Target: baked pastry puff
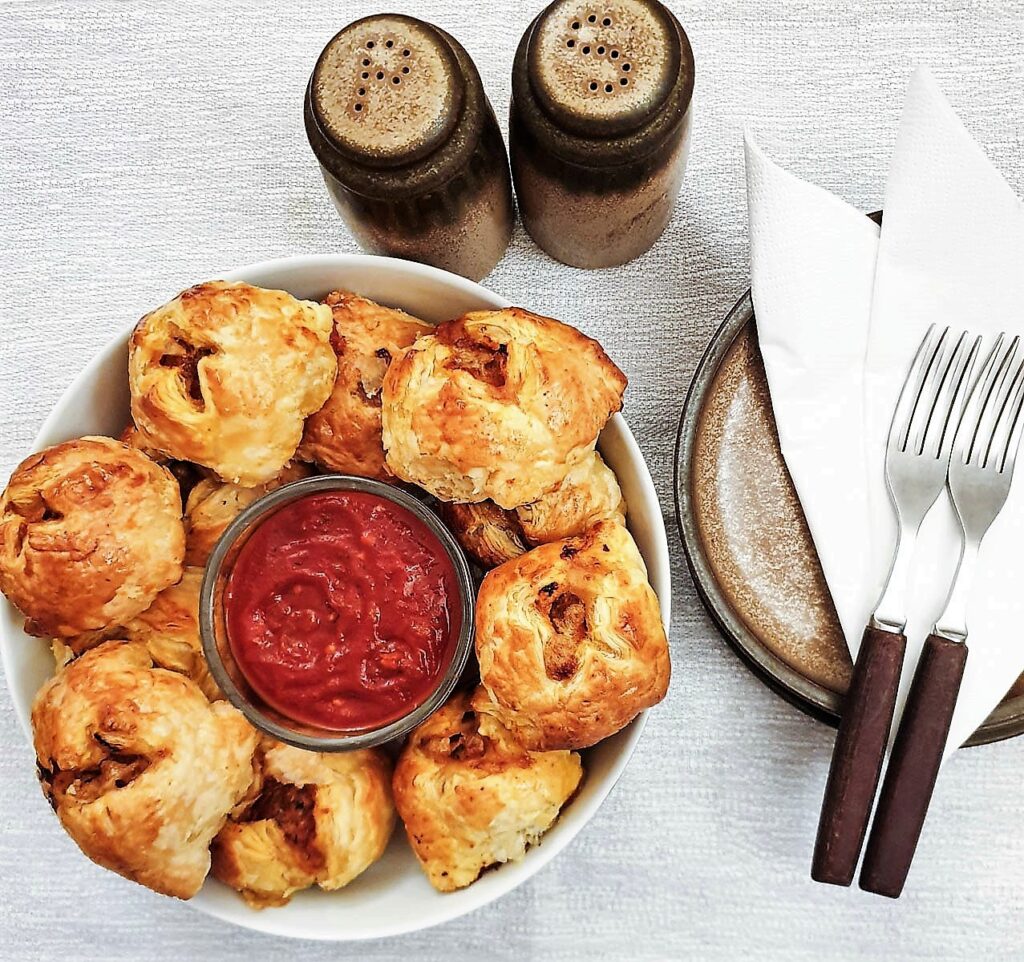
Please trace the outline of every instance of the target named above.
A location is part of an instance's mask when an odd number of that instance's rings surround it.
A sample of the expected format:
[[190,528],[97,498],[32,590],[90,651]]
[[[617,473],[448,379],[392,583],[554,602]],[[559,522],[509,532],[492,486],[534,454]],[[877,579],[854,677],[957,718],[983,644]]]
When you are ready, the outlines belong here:
[[155,667],[144,644],[111,640],[77,658],[42,687],[33,704],[32,725],[42,788],[66,831],[89,858],[103,866],[163,894],[187,899],[198,891],[210,867],[209,845],[233,808],[248,795],[257,777],[253,761],[258,735],[239,712],[224,701],[211,704],[193,682],[181,674]]
[[87,437],[55,445],[26,459],[17,467],[0,499],[0,590],[27,617],[26,630],[31,634],[67,637],[121,623],[144,611],[164,588],[177,582],[181,576],[184,541],[179,486],[169,472],[138,451],[110,438]]
[[583,771],[579,755],[568,751],[536,752],[527,750],[493,717],[476,711],[476,701],[484,694],[479,688],[475,696],[459,693],[412,732],[397,762],[393,780],[395,803],[412,847],[431,884],[439,891],[450,892],[472,884],[485,868],[518,859],[550,828],[581,782]]
[[272,490],[310,475],[310,468],[299,462],[289,462],[281,472],[269,482],[250,487],[220,481],[216,478],[206,478],[198,482],[189,493],[186,503],[184,520],[186,539],[185,564],[204,567],[218,539],[230,523],[244,508]]
[[170,461],[163,453],[150,445],[143,434],[132,424],[128,424],[117,438],[123,443],[130,447],[140,451],[152,460],[167,466]]
[[131,447],[141,451],[149,457],[169,470],[179,483],[182,501],[184,502],[192,488],[207,474],[206,470],[190,462],[175,460],[167,457],[149,445],[134,424],[129,424],[118,437],[120,441]]
[[576,465],[556,488],[538,500],[509,511],[490,501],[462,504],[442,504],[441,514],[463,548],[484,568],[492,568],[521,555],[531,547],[579,534],[595,521],[606,517],[625,522],[625,503],[615,475],[594,450]]
[[529,750],[587,748],[621,729],[643,710],[662,700],[670,678],[669,650],[657,600],[639,552],[627,529],[617,521],[605,519],[594,524],[579,536],[544,545],[488,573],[479,590],[476,613],[476,650],[488,703],[479,707],[495,715]]
[[148,609],[122,625],[61,640],[55,644],[55,657],[58,668],[107,640],[116,639],[140,642],[145,646],[156,666],[181,673],[192,679],[211,701],[224,697],[211,675],[202,647],[199,625],[199,598],[203,575],[203,568],[186,567],[179,582],[163,590]]
[[307,419],[297,458],[315,462],[328,470],[387,481],[393,477],[386,467],[381,431],[381,387],[389,362],[419,337],[432,331],[433,326],[400,310],[389,308],[347,291],[333,291],[323,302],[332,309],[334,328],[331,341],[338,359],[338,371],[333,390],[325,405]]
[[556,487],[572,467],[588,455],[609,416],[620,409],[626,378],[596,342],[568,325],[513,307],[504,310],[475,312],[439,325],[436,333],[420,338],[391,363],[383,383],[382,430],[388,468],[400,479],[418,484],[443,501],[477,502],[489,499],[507,509],[536,500]]
[[463,548],[477,564],[486,569],[493,568],[517,557],[530,548],[515,512],[501,508],[491,500],[474,503],[441,503],[440,512],[443,519]]
[[295,892],[316,884],[327,891],[343,888],[382,856],[394,827],[395,816],[390,784],[391,764],[382,750],[372,749],[322,755],[271,741],[264,753],[262,790],[256,800],[226,823],[212,845],[213,875],[242,894],[247,903],[256,908],[285,904]]
[[625,523],[625,502],[616,477],[597,452],[593,451],[574,466],[556,489],[535,501],[516,508],[517,518],[527,540],[533,545],[543,544],[581,534],[594,521],[605,517]]
[[291,459],[300,440],[305,417],[320,408],[332,391],[337,365],[330,341],[332,322],[330,307],[296,299],[286,292],[269,290],[238,282],[211,281],[191,288],[140,320],[129,341],[129,379],[133,420],[144,443],[170,457],[207,466],[225,481],[247,485],[263,484],[277,475]]

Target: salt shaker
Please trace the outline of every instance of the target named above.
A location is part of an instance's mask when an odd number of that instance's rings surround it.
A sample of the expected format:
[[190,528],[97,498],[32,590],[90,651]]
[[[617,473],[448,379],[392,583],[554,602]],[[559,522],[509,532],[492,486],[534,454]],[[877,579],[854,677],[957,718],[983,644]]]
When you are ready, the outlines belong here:
[[424,262],[479,281],[503,255],[510,238],[514,214],[507,154],[497,122],[474,64],[460,43],[439,28],[411,17],[386,14],[359,19],[341,30],[322,51],[308,84],[304,114],[307,135],[336,208],[363,250]]
[[588,268],[617,266],[650,249],[666,226],[681,185],[689,141],[695,63],[687,35],[672,13],[656,0],[555,0],[534,20],[522,38],[514,59],[510,119],[510,155],[520,214],[530,235],[548,254],[569,265]]

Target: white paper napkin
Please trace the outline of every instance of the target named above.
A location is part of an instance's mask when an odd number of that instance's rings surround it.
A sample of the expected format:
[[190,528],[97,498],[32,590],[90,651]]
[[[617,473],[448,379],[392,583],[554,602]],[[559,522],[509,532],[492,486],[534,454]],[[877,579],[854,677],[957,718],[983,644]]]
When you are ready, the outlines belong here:
[[[898,393],[920,339],[930,323],[964,327],[986,336],[986,348],[997,331],[1024,332],[1024,207],[967,132],[927,71],[918,70],[910,81],[886,188],[882,231],[868,238],[860,214],[833,196],[794,178],[770,162],[747,135],[747,152],[753,298],[771,396],[787,465],[794,479],[850,649],[854,656],[891,561],[896,528],[883,476],[885,439]],[[985,540],[970,607],[967,669],[947,745],[947,755],[976,729],[1024,668],[1024,463],[1007,503]],[[923,642],[943,604],[959,553],[959,530],[945,496],[921,528],[907,630],[908,648],[900,701],[901,706]]]
[[759,344],[763,356],[781,448],[803,508],[844,633],[852,646],[858,645],[873,602],[867,601],[871,554],[866,530],[870,521],[865,452],[862,446],[864,417],[863,392],[873,277],[880,233],[874,221],[830,193],[800,180],[771,162],[748,133],[746,151],[753,298]]

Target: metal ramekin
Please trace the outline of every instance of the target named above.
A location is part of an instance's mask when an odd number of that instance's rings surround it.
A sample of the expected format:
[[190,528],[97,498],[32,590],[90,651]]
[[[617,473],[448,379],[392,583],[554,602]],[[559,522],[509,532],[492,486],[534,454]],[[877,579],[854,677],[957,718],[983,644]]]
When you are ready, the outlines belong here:
[[[303,749],[326,752],[346,751],[372,747],[404,736],[443,704],[460,678],[473,643],[474,590],[468,564],[460,546],[435,514],[414,496],[382,482],[345,475],[326,475],[307,478],[275,489],[243,510],[223,532],[208,560],[201,589],[199,618],[203,649],[213,677],[229,700],[254,726],[274,738]],[[452,659],[432,694],[402,717],[380,728],[349,733],[307,725],[292,719],[272,708],[252,689],[232,655],[224,620],[223,593],[236,557],[252,532],[279,508],[310,495],[337,490],[367,492],[393,502],[419,518],[438,539],[456,570],[461,603],[459,632]]]

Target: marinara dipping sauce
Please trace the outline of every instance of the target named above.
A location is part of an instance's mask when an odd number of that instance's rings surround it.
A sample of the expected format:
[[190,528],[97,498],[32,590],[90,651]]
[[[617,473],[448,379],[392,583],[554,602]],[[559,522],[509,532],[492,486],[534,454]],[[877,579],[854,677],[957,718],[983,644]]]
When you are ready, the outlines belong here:
[[377,495],[360,491],[338,490],[311,494],[284,505],[258,526],[238,552],[223,595],[227,638],[236,662],[255,692],[277,711],[299,722],[337,731],[363,731],[378,728],[399,719],[427,699],[437,687],[452,658],[459,631],[460,599],[456,570],[440,541],[419,518],[402,506]]

